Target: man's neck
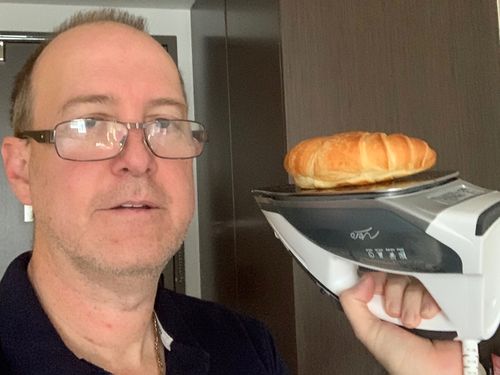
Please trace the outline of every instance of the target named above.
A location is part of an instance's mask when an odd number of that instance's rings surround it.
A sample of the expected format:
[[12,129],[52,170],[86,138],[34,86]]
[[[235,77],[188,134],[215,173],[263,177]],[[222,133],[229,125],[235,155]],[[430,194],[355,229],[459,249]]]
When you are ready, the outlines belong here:
[[52,262],[34,252],[28,268],[28,275],[43,308],[57,331],[66,345],[75,355],[114,373],[149,373],[154,374],[158,372],[154,342],[154,331],[152,321],[157,284],[157,278],[131,277],[116,277],[114,281],[107,277],[96,279],[73,269],[70,263],[62,261]]

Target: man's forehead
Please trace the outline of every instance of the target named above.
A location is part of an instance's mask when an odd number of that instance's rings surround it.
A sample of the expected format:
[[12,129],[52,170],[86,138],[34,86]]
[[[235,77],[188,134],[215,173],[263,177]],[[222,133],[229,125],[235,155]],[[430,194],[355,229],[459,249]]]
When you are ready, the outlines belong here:
[[123,55],[127,54],[138,53],[138,51],[156,51],[159,55],[163,55],[168,59],[172,59],[157,41],[148,34],[144,32],[127,25],[115,22],[106,21],[79,25],[73,28],[67,30],[56,36],[47,46],[40,56],[39,61],[43,61],[43,59],[54,54],[79,53],[83,54],[87,53],[91,56],[95,56],[104,53],[112,47],[114,52],[120,51]]
[[[83,103],[98,103],[111,104],[124,92],[116,88],[120,85],[155,88],[156,92],[151,94],[151,98],[147,98],[145,105],[153,106],[166,105],[179,107],[181,113],[186,113],[186,103],[180,75],[174,62],[161,45],[149,35],[126,25],[109,22],[81,25],[60,34],[51,42],[40,56],[33,72],[33,89],[36,102],[45,100],[39,97],[55,93],[61,100],[57,102],[57,112],[61,113],[70,107]],[[36,105],[39,110],[44,108]]]

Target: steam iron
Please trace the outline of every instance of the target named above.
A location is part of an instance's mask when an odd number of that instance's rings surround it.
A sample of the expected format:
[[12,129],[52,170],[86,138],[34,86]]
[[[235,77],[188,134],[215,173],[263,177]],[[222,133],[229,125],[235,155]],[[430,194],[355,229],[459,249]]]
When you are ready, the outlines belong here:
[[[424,319],[417,329],[451,334],[458,340],[479,341],[489,339],[497,330],[500,319],[500,192],[476,186],[459,178],[459,172],[431,171],[389,182],[363,186],[339,188],[328,190],[303,190],[291,185],[252,190],[257,203],[276,234],[293,256],[322,288],[336,297],[359,281],[358,267],[411,276],[420,280],[442,308],[441,313],[432,319]],[[377,294],[369,304],[370,310],[380,318],[401,325],[400,321],[387,315],[383,308],[383,302]]]

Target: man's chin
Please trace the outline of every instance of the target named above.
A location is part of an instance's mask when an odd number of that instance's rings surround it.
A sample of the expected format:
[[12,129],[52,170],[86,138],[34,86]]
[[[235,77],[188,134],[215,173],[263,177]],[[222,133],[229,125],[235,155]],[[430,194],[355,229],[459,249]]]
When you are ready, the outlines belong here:
[[103,269],[106,273],[112,276],[124,278],[158,278],[162,272],[164,267],[163,263],[159,264],[136,264],[129,266],[125,265],[121,266],[120,265],[108,267]]
[[97,259],[82,257],[76,257],[73,260],[77,268],[88,277],[101,279],[116,278],[124,279],[128,278],[135,279],[158,279],[166,264],[167,260],[162,257],[155,259],[146,260],[144,259],[131,259],[127,260],[121,259]]

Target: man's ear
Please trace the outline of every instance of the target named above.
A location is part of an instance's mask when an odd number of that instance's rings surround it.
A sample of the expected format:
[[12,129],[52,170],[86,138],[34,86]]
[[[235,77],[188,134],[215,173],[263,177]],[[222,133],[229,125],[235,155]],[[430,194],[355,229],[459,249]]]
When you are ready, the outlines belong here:
[[31,197],[29,179],[29,162],[30,152],[28,143],[26,140],[10,136],[4,138],[2,145],[1,152],[3,160],[5,172],[10,185],[14,193],[18,199],[22,203],[26,205],[31,205]]

